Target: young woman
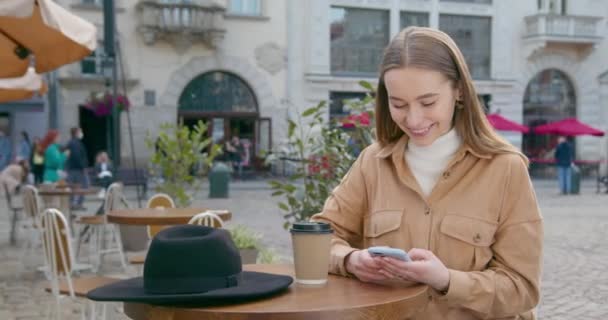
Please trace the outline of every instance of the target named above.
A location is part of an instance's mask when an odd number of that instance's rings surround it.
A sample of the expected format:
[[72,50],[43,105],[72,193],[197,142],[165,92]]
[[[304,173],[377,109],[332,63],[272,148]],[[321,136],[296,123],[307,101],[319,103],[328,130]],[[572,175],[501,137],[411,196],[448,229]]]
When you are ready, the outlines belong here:
[[[515,148],[496,134],[490,126],[479,102],[463,55],[449,36],[440,31],[428,28],[409,27],[400,32],[386,48],[381,66],[376,99],[377,142],[365,149],[326,203],[322,213],[314,216],[313,220],[331,223],[335,231],[331,252],[330,268],[333,273],[355,277],[364,282],[389,282],[400,281],[428,284],[428,303],[421,307],[417,319],[534,319],[533,310],[538,303],[542,261],[543,224],[532,185],[527,170],[527,159]],[[388,246],[407,250],[413,262],[405,262],[386,257],[372,257],[366,249],[371,246]]]
[[60,172],[63,170],[66,156],[61,152],[61,148],[59,144],[60,138],[59,132],[52,128],[43,139],[41,144],[44,151],[44,168],[43,183],[53,183],[60,180]]

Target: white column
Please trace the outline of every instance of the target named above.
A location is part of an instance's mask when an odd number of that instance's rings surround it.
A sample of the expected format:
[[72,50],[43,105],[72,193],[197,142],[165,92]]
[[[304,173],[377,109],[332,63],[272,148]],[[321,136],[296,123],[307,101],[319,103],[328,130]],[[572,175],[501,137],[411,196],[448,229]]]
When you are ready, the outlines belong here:
[[390,39],[392,39],[400,30],[400,0],[393,0],[391,3],[389,19],[390,23],[389,25],[389,29]]
[[330,5],[328,0],[317,0],[313,1],[310,1],[310,14],[308,24],[310,26],[308,54],[309,60],[308,73],[315,74],[322,74],[326,75],[330,73]]
[[431,0],[431,7],[429,21],[429,26],[433,28],[439,28],[439,1],[441,0]]

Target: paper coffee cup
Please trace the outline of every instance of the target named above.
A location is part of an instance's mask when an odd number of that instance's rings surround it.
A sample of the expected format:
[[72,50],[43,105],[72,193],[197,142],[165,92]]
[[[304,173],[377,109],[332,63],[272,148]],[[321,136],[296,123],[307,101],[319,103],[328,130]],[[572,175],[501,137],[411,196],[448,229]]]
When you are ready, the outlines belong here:
[[318,285],[326,283],[329,269],[329,263],[331,240],[333,232],[330,225],[326,223],[314,222],[299,222],[293,224],[290,231],[292,238],[295,273],[296,282],[301,284]]

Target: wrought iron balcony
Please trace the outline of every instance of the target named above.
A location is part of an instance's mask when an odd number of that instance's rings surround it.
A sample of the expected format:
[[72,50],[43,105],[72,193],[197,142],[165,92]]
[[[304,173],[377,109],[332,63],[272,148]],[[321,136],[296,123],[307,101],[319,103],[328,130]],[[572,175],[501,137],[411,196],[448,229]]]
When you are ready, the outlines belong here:
[[217,46],[222,39],[226,31],[224,24],[224,16],[226,9],[223,5],[211,0],[205,1],[176,1],[172,2],[153,0],[142,0],[137,4],[138,18],[138,30],[143,36],[146,44],[151,45],[160,39],[164,39],[173,42],[178,50],[186,50],[193,42],[200,41],[213,48]]
[[604,38],[600,31],[600,24],[602,17],[565,15],[543,14],[537,14],[525,17],[526,26],[524,39],[530,41],[538,41],[546,44],[551,43],[568,44],[586,46],[598,44]]

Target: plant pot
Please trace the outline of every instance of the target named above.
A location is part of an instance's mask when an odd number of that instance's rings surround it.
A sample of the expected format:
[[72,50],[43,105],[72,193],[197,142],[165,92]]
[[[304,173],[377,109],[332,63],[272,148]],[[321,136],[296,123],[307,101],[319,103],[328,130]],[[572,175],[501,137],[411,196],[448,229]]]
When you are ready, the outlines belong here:
[[257,260],[258,253],[258,249],[253,248],[250,248],[246,249],[240,249],[240,254],[242,262],[242,264],[255,264]]

